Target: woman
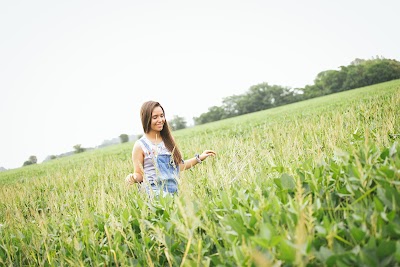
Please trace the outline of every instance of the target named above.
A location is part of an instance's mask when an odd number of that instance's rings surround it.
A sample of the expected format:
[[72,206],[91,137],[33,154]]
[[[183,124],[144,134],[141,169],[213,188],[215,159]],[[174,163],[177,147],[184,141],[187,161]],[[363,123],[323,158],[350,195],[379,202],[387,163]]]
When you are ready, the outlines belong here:
[[165,118],[165,113],[163,108],[158,102],[152,101],[146,101],[141,108],[141,118],[144,134],[140,139],[136,141],[133,148],[132,157],[134,168],[134,173],[130,173],[125,180],[127,185],[144,182],[148,194],[152,191],[155,195],[159,195],[161,192],[173,194],[177,192],[178,188],[177,178],[179,178],[179,172],[190,168],[200,163],[210,156],[214,156],[217,154],[212,150],[205,150],[200,155],[196,153],[195,157],[185,160],[182,159],[182,155],[171,133],[167,122]]

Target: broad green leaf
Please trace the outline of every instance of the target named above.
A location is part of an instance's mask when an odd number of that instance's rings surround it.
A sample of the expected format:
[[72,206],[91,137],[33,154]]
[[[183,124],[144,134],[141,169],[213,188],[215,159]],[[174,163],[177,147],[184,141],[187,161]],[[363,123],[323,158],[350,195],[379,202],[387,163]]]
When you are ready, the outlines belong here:
[[321,262],[326,263],[327,259],[333,255],[333,252],[324,246],[321,246],[319,251],[315,253],[317,257]]
[[391,238],[395,239],[399,239],[400,237],[400,225],[398,223],[391,221],[387,226],[387,231]]
[[285,173],[281,175],[281,181],[282,189],[287,190],[294,190],[296,186],[295,181],[293,177]]
[[396,246],[395,257],[396,261],[400,262],[400,241],[398,241],[400,240],[396,241]]
[[284,189],[282,187],[282,184],[281,179],[277,178],[275,178],[274,181],[275,185],[280,189]]
[[258,245],[262,247],[267,249],[268,248],[270,247],[269,242],[267,239],[259,237],[253,236],[249,238]]
[[366,235],[366,234],[362,229],[354,227],[350,231],[351,235],[357,243],[359,243],[363,240]]
[[296,254],[296,250],[294,246],[290,241],[282,239],[280,243],[279,244],[280,253],[279,254],[279,258],[283,260],[288,262],[292,262],[295,260]]
[[375,208],[378,212],[382,212],[384,209],[384,207],[381,201],[375,196],[374,195],[373,201],[374,199]]
[[396,242],[391,240],[387,241],[382,239],[378,245],[377,252],[378,257],[381,259],[395,253],[396,249]]

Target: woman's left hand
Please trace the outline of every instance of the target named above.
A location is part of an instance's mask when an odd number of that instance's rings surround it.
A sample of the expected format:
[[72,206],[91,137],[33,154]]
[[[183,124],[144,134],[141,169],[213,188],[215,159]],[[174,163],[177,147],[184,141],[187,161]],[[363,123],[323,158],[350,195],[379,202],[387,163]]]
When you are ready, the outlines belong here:
[[203,161],[208,157],[211,156],[216,156],[216,152],[212,150],[204,150],[201,155],[199,155],[200,160]]

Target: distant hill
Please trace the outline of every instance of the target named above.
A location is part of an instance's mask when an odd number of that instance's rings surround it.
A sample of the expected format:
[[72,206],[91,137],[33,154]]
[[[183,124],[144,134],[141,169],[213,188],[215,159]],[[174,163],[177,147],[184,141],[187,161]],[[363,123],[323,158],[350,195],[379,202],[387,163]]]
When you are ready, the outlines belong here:
[[114,138],[106,140],[103,141],[102,144],[99,145],[95,148],[100,148],[112,145],[118,144],[120,143],[120,139],[121,138],[117,137],[115,138]]
[[[112,145],[115,145],[121,143],[121,141],[119,137],[116,137],[111,139],[105,140],[99,145],[94,148],[90,148],[92,147],[86,148],[85,146],[85,151],[87,151],[100,148],[105,147]],[[42,161],[45,162],[49,161],[55,158],[54,157],[58,158],[64,157],[72,155],[76,152],[74,151],[69,151],[71,152],[67,152],[57,155],[49,155]],[[129,142],[134,141],[138,139],[138,135],[129,135]],[[7,170],[3,168],[5,170],[0,170],[1,171]]]
[[72,151],[69,151],[71,152],[67,152],[57,155],[50,155],[46,157],[43,161],[44,162],[45,162],[49,161],[53,159],[52,157],[55,156],[57,158],[69,156],[74,154],[76,152]]
[[[104,140],[102,144],[96,147],[96,148],[100,148],[104,147],[121,143],[121,141],[119,137],[116,137],[111,139],[105,140]],[[138,139],[138,135],[129,135],[129,142],[134,141]]]
[[7,169],[3,167],[0,167],[0,172],[6,171]]

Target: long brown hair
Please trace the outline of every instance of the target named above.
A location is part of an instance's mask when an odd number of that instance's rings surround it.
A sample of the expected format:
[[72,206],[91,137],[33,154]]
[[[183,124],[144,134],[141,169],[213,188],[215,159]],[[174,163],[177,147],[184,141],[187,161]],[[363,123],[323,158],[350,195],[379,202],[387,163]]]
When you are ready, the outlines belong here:
[[[171,133],[170,129],[168,124],[166,119],[160,134],[165,145],[168,150],[172,153],[175,164],[178,164],[182,162],[182,155]],[[153,110],[157,107],[161,107],[163,111],[165,118],[165,112],[163,108],[159,102],[153,101],[147,101],[142,104],[141,111],[141,119],[144,132],[148,134],[151,129],[151,124],[152,114]]]

